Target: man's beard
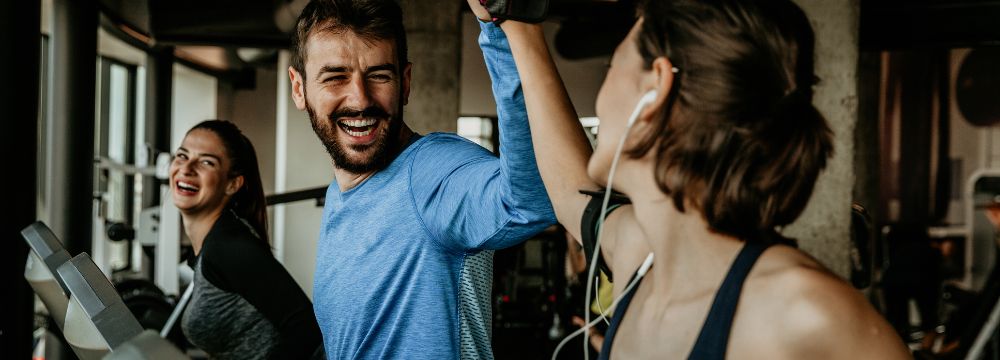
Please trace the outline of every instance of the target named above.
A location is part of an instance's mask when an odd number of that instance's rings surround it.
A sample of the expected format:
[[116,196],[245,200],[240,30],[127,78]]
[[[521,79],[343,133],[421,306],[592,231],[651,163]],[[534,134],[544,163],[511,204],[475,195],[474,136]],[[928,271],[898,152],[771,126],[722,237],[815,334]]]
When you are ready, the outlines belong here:
[[[355,174],[362,174],[383,169],[387,166],[398,147],[399,135],[402,125],[402,120],[390,114],[377,105],[373,105],[364,110],[350,109],[342,109],[332,112],[324,119],[319,119],[307,100],[306,108],[313,129],[331,157],[336,167]],[[389,121],[388,126],[378,125],[379,134],[374,142],[369,144],[342,144],[338,138],[339,120],[344,117],[354,117],[375,118],[379,121]],[[370,156],[357,161],[350,159],[347,147],[356,152],[362,153],[372,150]]]

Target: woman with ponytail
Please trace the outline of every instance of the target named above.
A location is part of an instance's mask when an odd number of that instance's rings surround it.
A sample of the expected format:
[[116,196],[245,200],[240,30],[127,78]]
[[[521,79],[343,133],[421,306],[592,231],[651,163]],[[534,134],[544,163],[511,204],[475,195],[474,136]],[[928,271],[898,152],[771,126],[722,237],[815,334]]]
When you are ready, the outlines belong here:
[[[539,169],[559,221],[590,250],[591,269],[604,268],[614,279],[613,311],[600,358],[635,359],[902,359],[910,356],[895,332],[856,290],[837,277],[780,233],[781,228],[797,219],[808,202],[817,178],[833,152],[832,131],[812,103],[814,77],[814,33],[803,11],[790,0],[641,0],[636,23],[616,49],[595,105],[601,128],[593,154],[549,54],[540,26],[511,20],[482,26],[499,26],[509,39],[509,50],[499,46],[484,51],[512,51],[521,79],[532,138],[519,140],[533,142]],[[486,23],[495,18],[477,0],[468,1],[475,14]],[[606,189],[592,198],[587,190]],[[625,195],[611,197],[612,189]]]
[[173,202],[181,213],[185,232],[190,240],[196,256],[192,261],[195,272],[192,296],[183,315],[182,328],[188,339],[215,359],[294,359],[321,358],[323,353],[320,333],[309,299],[282,265],[273,257],[268,240],[266,204],[255,151],[251,143],[232,122],[211,120],[200,123],[188,131],[170,166],[169,180]]

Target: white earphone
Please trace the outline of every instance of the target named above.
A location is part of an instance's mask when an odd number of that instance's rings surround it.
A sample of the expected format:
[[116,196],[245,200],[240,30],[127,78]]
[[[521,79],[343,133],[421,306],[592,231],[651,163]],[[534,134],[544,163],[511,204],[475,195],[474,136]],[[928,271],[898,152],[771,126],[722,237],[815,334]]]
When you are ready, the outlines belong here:
[[634,124],[642,110],[647,106],[656,100],[656,99],[659,94],[657,90],[653,89],[648,91],[641,97],[634,110],[627,122],[627,128],[629,128]]
[[[584,360],[589,359],[589,334],[588,329],[607,316],[603,313],[597,319],[590,321],[589,302],[593,287],[595,267],[600,253],[600,243],[603,231],[603,221],[607,215],[607,209],[609,204],[614,176],[626,140],[632,127],[637,120],[642,111],[656,100],[659,94],[658,90],[654,89],[647,92],[640,98],[626,123],[626,127],[619,141],[609,172],[601,211],[598,219],[597,234],[594,247],[595,251],[590,261],[584,308],[585,316],[585,325],[565,338],[556,348],[551,359],[556,358],[563,345],[575,336],[584,333]],[[639,269],[636,276],[619,296],[611,302],[609,310],[615,306],[643,277],[652,265],[654,256],[650,252]]]

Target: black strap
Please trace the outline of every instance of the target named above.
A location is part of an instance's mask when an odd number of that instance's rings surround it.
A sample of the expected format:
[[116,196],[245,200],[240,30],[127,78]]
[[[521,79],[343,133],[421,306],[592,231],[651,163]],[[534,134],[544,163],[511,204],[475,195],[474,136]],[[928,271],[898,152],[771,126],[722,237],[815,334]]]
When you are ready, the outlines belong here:
[[700,334],[690,354],[688,359],[699,360],[724,360],[726,352],[733,319],[735,314],[744,281],[759,257],[769,245],[757,242],[745,244],[731,266],[728,273],[716,295]]
[[[591,199],[584,211],[581,220],[581,240],[585,252],[588,268],[595,250],[595,246],[601,209],[605,193],[604,191],[591,191],[581,190],[580,193],[591,196]],[[632,203],[625,195],[616,192],[612,192],[607,212],[605,218],[610,215],[612,211],[623,205]],[[599,270],[603,271],[610,281],[613,281],[613,275],[611,271],[604,260],[603,255],[600,255],[597,262]]]
[[538,23],[544,20],[547,14],[549,2],[548,0],[480,0],[480,2],[494,18],[501,20],[509,19],[517,21],[532,23]]

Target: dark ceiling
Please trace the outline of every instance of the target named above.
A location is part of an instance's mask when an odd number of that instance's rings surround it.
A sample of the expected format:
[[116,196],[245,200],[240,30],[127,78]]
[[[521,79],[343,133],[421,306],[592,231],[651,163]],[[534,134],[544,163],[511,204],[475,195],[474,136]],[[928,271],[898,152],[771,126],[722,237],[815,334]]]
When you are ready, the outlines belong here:
[[[300,11],[306,1],[300,0],[100,0],[103,12],[116,26],[124,27],[147,38],[149,42],[158,45],[207,45],[280,48],[287,46],[289,29],[279,29],[277,14]],[[590,27],[599,33],[607,29],[606,20],[610,18],[626,18],[630,20],[634,10],[631,0],[550,0],[550,16],[577,21],[593,22]]]
[[[248,66],[236,53],[236,48],[253,48],[274,49],[288,47],[289,32],[295,19],[308,0],[100,0],[103,17],[102,24],[107,30],[141,48],[174,47],[176,56],[197,66],[222,73],[245,70]],[[634,0],[550,0],[549,16],[564,22],[554,45],[563,57],[572,59],[608,55],[625,35],[629,26],[634,20]],[[216,47],[219,51],[205,52],[204,46]],[[205,53],[217,55],[211,57],[197,56]]]
[[860,39],[862,50],[894,50],[996,46],[1000,45],[1000,1],[990,0],[861,0]]
[[[225,47],[231,54],[236,47],[281,48],[287,47],[289,22],[304,4],[306,0],[99,0],[108,26],[150,47],[204,45]],[[1000,1],[988,0],[861,0],[860,41],[863,50],[875,50],[995,46],[1000,44]],[[635,0],[550,0],[550,15],[563,23],[554,45],[565,58],[582,58],[608,55],[624,36],[633,19]]]
[[126,27],[148,38],[152,45],[209,45],[263,47],[284,47],[287,43],[287,37],[275,24],[275,12],[286,2],[278,0],[100,0],[103,12],[116,25]]

